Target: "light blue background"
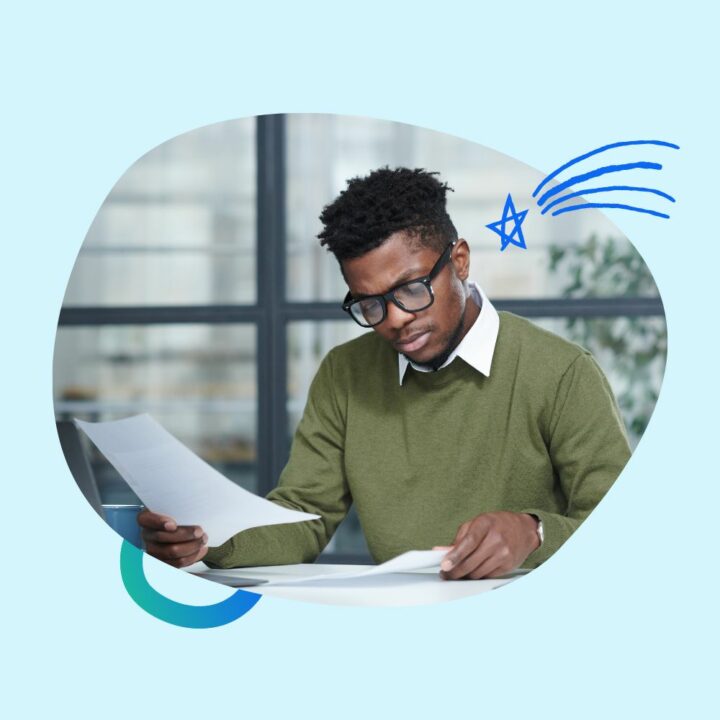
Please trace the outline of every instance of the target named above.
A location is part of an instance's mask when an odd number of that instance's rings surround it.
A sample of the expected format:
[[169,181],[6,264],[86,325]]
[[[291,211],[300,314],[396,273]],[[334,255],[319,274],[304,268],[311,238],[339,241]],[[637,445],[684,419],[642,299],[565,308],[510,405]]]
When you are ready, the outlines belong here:
[[[16,717],[36,717],[68,707],[75,717],[210,717],[225,714],[268,717],[362,716],[607,717],[709,717],[716,712],[718,605],[715,572],[718,539],[717,336],[717,129],[717,22],[708,3],[516,3],[502,8],[479,3],[385,2],[268,3],[226,2],[23,3],[7,13],[0,31],[3,75],[2,164],[3,451],[2,455],[4,564],[2,701]],[[526,579],[502,591],[447,605],[410,609],[340,609],[264,598],[251,613],[230,626],[208,631],[185,630],[156,621],[133,604],[122,587],[118,567],[120,540],[97,520],[76,489],[60,454],[53,425],[51,369],[55,329],[66,281],[89,224],[113,183],[144,152],[179,133],[224,119],[274,112],[329,112],[366,115],[418,124],[477,141],[547,172],[575,154],[618,139],[656,138],[678,142],[683,150],[660,186],[680,199],[669,221],[614,212],[612,219],[635,243],[653,272],[665,302],[671,344],[664,386],[651,426],[621,478],[599,509],[556,557]],[[148,569],[161,591],[200,605],[225,592],[159,568]]]

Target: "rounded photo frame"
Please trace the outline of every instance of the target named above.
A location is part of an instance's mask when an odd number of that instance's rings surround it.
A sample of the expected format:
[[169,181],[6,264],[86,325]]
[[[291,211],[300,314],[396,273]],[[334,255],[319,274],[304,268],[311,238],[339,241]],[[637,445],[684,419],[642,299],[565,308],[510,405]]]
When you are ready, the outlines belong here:
[[[651,274],[636,249],[601,211],[599,186],[592,173],[602,163],[591,153],[552,177],[486,147],[434,131],[389,121],[340,115],[292,114],[237,119],[202,127],[168,140],[136,161],[111,190],[91,226],[70,277],[58,325],[54,359],[54,405],[61,444],[73,476],[89,504],[126,541],[149,552],[148,534],[173,531],[159,527],[142,534],[136,516],[146,500],[131,486],[133,473],[89,441],[76,422],[107,423],[146,413],[208,467],[248,493],[268,497],[284,509],[318,515],[314,530],[286,532],[291,522],[242,530],[189,569],[228,585],[246,576],[266,582],[252,591],[320,603],[399,605],[438,602],[481,592],[511,581],[550,558],[601,500],[646,429],[660,390],[668,348],[663,306]],[[451,272],[467,289],[465,307],[477,305],[484,324],[511,328],[513,348],[523,348],[522,373],[538,372],[534,380],[503,391],[529,427],[523,428],[495,396],[486,424],[482,403],[471,413],[467,394],[496,386],[512,354],[499,332],[474,355],[447,356],[434,368],[416,347],[423,332],[440,343],[440,323],[427,314],[453,307],[442,302],[413,311],[397,303],[396,288],[419,276],[430,277],[433,237],[444,223],[431,213],[409,217],[407,207],[426,207],[439,187],[459,245],[449,247]],[[428,568],[402,568],[402,583],[386,575],[340,578],[414,551],[447,553],[461,543],[465,526],[479,538],[459,563],[468,561],[488,538],[513,532],[538,545],[508,572],[482,575],[482,561],[454,583],[439,577],[437,554]],[[626,436],[629,454],[622,460],[614,449],[611,474],[586,497],[580,492],[605,460],[588,463],[605,445],[616,446],[618,434]],[[380,297],[386,317],[369,331],[343,311],[343,304]],[[324,444],[343,448],[321,457],[322,473],[297,450],[323,434],[323,422],[334,427]],[[406,260],[386,251],[397,234],[418,263],[412,278],[398,271]],[[553,449],[563,414],[588,426]],[[478,516],[504,514],[532,519],[520,525],[471,525]],[[409,372],[409,391],[439,398],[436,404],[419,401],[416,412],[398,399]],[[371,237],[362,240],[344,217],[370,212]],[[621,186],[605,186],[608,192],[640,187],[641,168],[627,168]],[[408,418],[417,412],[429,440],[390,414],[400,406]],[[372,371],[386,373],[382,392],[373,392],[358,380]],[[649,212],[663,216],[665,197],[661,191],[646,193]],[[637,148],[619,143],[604,150],[616,165]],[[449,390],[444,376],[462,365],[460,390]],[[482,446],[481,437],[493,440],[479,455],[463,459],[463,448]],[[643,157],[669,152],[661,143],[645,142]],[[337,239],[342,233],[365,248],[354,255]],[[365,354],[364,367],[349,359],[349,348]],[[372,400],[376,405],[358,425],[359,410]],[[334,474],[335,480],[318,490],[316,478]],[[572,472],[585,473],[564,486],[560,476]],[[358,210],[357,204],[372,190],[377,194]],[[387,334],[377,332],[387,322],[398,324]],[[200,527],[198,521],[180,520],[180,526]],[[607,401],[598,416],[586,411]],[[473,484],[492,488],[474,495]],[[470,269],[461,277],[464,252]],[[203,533],[184,542],[208,541]]]

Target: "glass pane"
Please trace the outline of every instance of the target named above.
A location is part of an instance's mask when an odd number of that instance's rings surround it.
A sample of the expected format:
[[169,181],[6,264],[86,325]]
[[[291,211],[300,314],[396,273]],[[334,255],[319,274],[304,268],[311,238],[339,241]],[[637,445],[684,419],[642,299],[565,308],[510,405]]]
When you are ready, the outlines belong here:
[[[501,153],[456,137],[403,124],[365,118],[328,115],[289,115],[287,121],[288,299],[300,301],[341,301],[347,290],[333,256],[320,246],[316,236],[322,227],[318,218],[323,207],[334,199],[345,186],[346,180],[385,165],[419,167],[441,172],[441,176],[455,191],[448,194],[448,211],[461,237],[469,242],[472,252],[472,279],[478,281],[491,298],[551,297],[561,295],[575,285],[577,261],[589,268],[600,265],[599,272],[582,269],[582,292],[588,296],[657,295],[657,291],[645,264],[621,232],[598,210],[568,213],[553,218],[541,215],[530,193],[545,175]],[[484,225],[500,219],[509,192],[518,211],[530,209],[522,227],[528,249],[509,248],[500,253],[500,238]],[[643,275],[639,282],[624,276],[614,283],[611,270],[614,263],[626,262]],[[602,248],[612,239],[614,250],[603,257]],[[600,246],[593,255],[593,243]]]
[[255,299],[255,118],[250,118],[211,125],[179,136],[150,151],[129,168],[109,194],[96,216],[81,248],[66,291],[64,306],[252,303]]
[[[59,327],[55,346],[54,371],[55,414],[58,420],[77,418],[95,421],[115,419],[146,412],[150,414],[182,442],[226,476],[249,490],[257,492],[256,453],[256,342],[254,325],[193,325],[176,326],[104,326],[88,328]],[[134,499],[130,490],[94,450],[92,457],[103,501],[110,503],[130,502]]]

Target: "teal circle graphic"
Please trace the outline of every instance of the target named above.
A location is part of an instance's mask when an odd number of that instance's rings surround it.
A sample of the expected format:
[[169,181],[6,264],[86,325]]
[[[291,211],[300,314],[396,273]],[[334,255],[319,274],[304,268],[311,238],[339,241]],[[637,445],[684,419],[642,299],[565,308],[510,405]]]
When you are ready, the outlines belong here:
[[124,539],[121,547],[120,564],[122,580],[127,592],[137,605],[148,613],[165,622],[186,628],[210,628],[225,625],[242,616],[254,607],[261,597],[259,594],[239,590],[223,601],[212,605],[202,606],[188,605],[174,601],[160,594],[148,583],[143,566],[143,552]]

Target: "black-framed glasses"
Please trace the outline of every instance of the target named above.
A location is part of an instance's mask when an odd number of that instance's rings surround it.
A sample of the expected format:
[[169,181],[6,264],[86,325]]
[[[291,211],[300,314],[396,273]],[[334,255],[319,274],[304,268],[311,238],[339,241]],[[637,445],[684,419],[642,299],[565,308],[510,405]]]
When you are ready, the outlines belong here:
[[451,253],[457,241],[451,241],[440,256],[428,275],[399,284],[386,293],[378,295],[371,295],[354,299],[349,291],[342,305],[342,309],[349,314],[361,327],[373,327],[383,322],[387,315],[387,301],[391,301],[402,310],[409,312],[418,312],[431,306],[435,300],[431,282],[439,273],[450,259]]

